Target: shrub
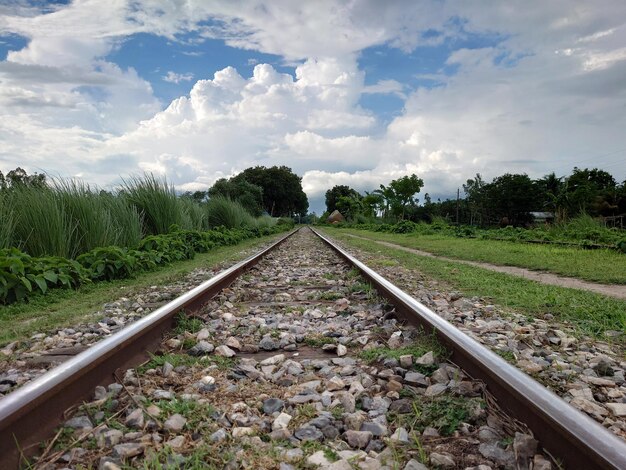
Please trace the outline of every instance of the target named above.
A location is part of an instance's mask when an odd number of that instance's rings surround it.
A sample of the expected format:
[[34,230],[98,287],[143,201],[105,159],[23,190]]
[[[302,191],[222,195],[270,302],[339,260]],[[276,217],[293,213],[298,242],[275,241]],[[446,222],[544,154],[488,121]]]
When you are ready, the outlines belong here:
[[89,273],[77,261],[56,257],[48,257],[34,258],[16,248],[0,250],[0,301],[5,304],[25,299],[37,292],[44,293],[50,288],[57,287],[74,288],[89,281]]
[[77,260],[80,264],[88,270],[91,278],[95,280],[108,280],[128,278],[133,276],[142,269],[138,264],[137,259],[129,250],[113,246],[94,249],[79,256]]
[[170,226],[174,224],[186,229],[191,228],[190,224],[191,216],[184,217],[184,203],[176,195],[174,188],[168,184],[166,179],[159,179],[151,174],[146,174],[142,177],[132,177],[127,180],[123,180],[122,191],[124,196],[137,210],[143,216],[144,228],[144,233],[155,235],[167,233]]
[[221,196],[212,198],[206,203],[206,207],[208,214],[208,225],[211,230],[217,227],[233,228],[252,227],[254,224],[254,219],[240,203]]

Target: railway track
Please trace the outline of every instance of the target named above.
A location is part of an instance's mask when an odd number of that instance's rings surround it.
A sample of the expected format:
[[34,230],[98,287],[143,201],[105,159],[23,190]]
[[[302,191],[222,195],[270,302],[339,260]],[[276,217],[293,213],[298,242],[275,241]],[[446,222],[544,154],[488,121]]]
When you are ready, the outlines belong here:
[[15,469],[21,456],[34,456],[33,465],[41,468],[94,467],[114,469],[123,463],[153,468],[158,464],[184,468],[287,468],[319,465],[334,468],[419,468],[420,462],[444,468],[486,467],[493,468],[555,468],[556,463],[567,468],[626,468],[626,443],[465,335],[337,247],[329,248],[330,241],[305,228],[219,275],[0,400],[0,467]]

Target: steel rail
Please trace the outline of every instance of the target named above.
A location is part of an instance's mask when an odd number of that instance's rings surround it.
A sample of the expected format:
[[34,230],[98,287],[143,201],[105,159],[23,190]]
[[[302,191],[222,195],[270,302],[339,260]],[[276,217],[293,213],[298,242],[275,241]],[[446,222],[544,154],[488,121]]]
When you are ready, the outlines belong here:
[[147,357],[148,351],[155,350],[165,332],[173,327],[176,313],[184,310],[188,312],[198,309],[219,291],[232,283],[241,273],[249,268],[299,230],[296,229],[261,251],[234,265],[118,332],[93,345],[88,349],[6,396],[0,400],[0,469],[17,468],[23,455],[31,455],[42,438],[46,438],[61,421],[63,413],[71,406],[88,398],[96,386],[111,383],[117,370],[124,370],[135,365]]
[[527,425],[532,431],[542,447],[569,469],[616,469],[626,470],[626,442],[583,413],[573,407],[538,382],[505,361],[499,356],[470,337],[342,249],[325,236],[315,230],[310,229],[348,262],[359,270],[384,297],[388,299],[409,322],[423,327],[428,331],[435,332],[440,341],[451,351],[451,359],[473,378],[482,380],[504,410]]

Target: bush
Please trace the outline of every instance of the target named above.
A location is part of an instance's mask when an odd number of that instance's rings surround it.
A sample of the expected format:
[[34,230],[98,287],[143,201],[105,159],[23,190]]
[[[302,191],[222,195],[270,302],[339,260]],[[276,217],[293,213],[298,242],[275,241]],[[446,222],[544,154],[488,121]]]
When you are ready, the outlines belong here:
[[123,181],[122,192],[124,196],[136,209],[143,216],[144,232],[148,234],[155,235],[167,233],[170,226],[175,224],[185,229],[191,229],[192,217],[188,212],[185,218],[185,203],[178,198],[173,187],[168,184],[166,179],[159,179],[151,174],[146,174],[142,177],[133,177]]
[[417,226],[413,221],[404,220],[395,224],[391,229],[391,233],[397,233],[401,234],[412,233],[416,231]]
[[48,289],[56,287],[75,288],[89,281],[89,272],[76,261],[57,257],[50,257],[34,258],[16,248],[0,250],[0,302],[6,304],[25,299],[38,292],[45,293]]
[[208,225],[211,230],[217,227],[233,228],[252,227],[254,224],[254,219],[240,203],[221,196],[212,198],[207,202],[206,207],[208,214]]
[[136,256],[127,249],[112,246],[97,248],[81,255],[76,260],[89,271],[90,279],[97,280],[107,280],[120,279],[132,277],[138,272],[143,270]]

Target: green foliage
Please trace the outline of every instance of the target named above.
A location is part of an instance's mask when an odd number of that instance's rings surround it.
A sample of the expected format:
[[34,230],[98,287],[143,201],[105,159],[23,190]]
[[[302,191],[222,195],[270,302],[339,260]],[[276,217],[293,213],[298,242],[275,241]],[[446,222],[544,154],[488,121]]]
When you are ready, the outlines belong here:
[[89,281],[88,271],[83,268],[78,262],[58,257],[50,257],[34,258],[16,248],[0,250],[0,302],[6,304],[25,299],[32,295],[39,293],[45,293],[51,288],[57,287],[74,288]]
[[131,250],[114,246],[109,246],[94,249],[79,256],[76,260],[90,272],[90,277],[94,280],[107,280],[120,279],[132,277],[138,272],[150,268],[156,267],[156,262],[148,258],[140,258],[137,254],[137,250]]
[[239,179],[233,178],[229,179],[221,178],[207,191],[210,198],[220,197],[229,199],[239,203],[251,214],[257,217],[261,215],[263,211],[263,190],[260,186],[251,183],[244,179]]
[[12,237],[15,226],[15,217],[8,200],[8,195],[5,191],[0,191],[0,220],[2,221],[0,224],[0,249],[9,248],[12,246]]
[[122,189],[124,196],[136,209],[143,216],[144,232],[152,235],[167,233],[171,225],[177,225],[186,229],[191,228],[190,215],[185,219],[185,203],[178,198],[173,187],[168,184],[166,178],[160,179],[152,174],[144,174],[142,178],[133,176],[123,182]]
[[211,198],[207,203],[208,219],[208,224],[210,228],[222,227],[231,228],[235,228],[250,227],[254,225],[254,220],[252,217],[241,204],[224,197],[219,196]]
[[13,238],[16,247],[23,250],[32,256],[41,256],[50,255],[55,256],[70,257],[72,253],[72,247],[71,242],[75,228],[68,215],[64,210],[57,193],[50,188],[46,187],[42,188],[25,186],[17,186],[10,191],[8,200],[15,218],[15,228]]
[[285,166],[267,168],[263,166],[256,166],[258,167],[249,168],[229,180],[235,183],[245,181],[262,188],[262,194],[263,208],[269,215],[281,217],[286,216],[290,217],[298,214],[304,216],[308,208],[308,200],[306,195],[302,189],[301,178],[293,173],[291,169]]
[[470,415],[470,411],[477,406],[483,406],[482,401],[476,398],[456,397],[449,395],[442,395],[428,400],[413,401],[413,414],[408,415],[402,419],[409,421],[408,426],[420,434],[426,427],[433,427],[437,429],[442,436],[449,436],[453,434],[462,422],[466,422]]

